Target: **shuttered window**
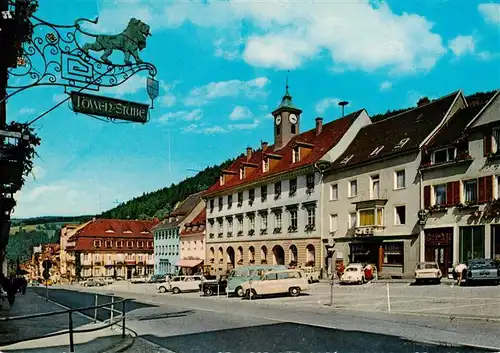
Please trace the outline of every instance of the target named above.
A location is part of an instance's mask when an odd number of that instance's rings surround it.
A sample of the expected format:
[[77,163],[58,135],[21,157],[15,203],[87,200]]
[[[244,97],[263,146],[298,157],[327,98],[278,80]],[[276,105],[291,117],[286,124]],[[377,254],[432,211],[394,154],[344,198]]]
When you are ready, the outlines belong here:
[[492,152],[492,136],[490,135],[485,135],[483,139],[483,146],[484,156],[488,156],[488,154]]
[[493,176],[488,176],[484,177],[478,178],[478,198],[479,202],[483,203],[491,201],[493,198]]
[[424,208],[429,208],[431,205],[431,185],[430,187],[429,185],[424,187]]
[[455,205],[459,203],[460,201],[460,185],[459,181],[454,181],[456,182],[449,182],[447,183],[446,202],[447,205]]

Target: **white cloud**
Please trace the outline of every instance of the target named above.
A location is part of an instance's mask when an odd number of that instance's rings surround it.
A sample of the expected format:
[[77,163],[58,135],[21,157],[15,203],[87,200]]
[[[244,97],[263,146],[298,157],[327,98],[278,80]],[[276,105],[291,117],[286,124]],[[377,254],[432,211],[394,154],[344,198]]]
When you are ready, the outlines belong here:
[[380,91],[386,91],[391,89],[392,87],[392,82],[388,81],[383,81],[380,85]]
[[203,134],[210,134],[223,133],[228,132],[228,130],[220,126],[204,126],[203,124],[197,125],[199,124],[190,124],[190,125],[184,128],[182,132],[189,132]]
[[251,118],[253,115],[249,108],[244,106],[236,106],[233,110],[229,116],[230,121],[231,120],[242,120]]
[[249,81],[233,80],[207,83],[209,84],[192,89],[187,98],[185,99],[184,104],[188,106],[200,106],[208,103],[216,99],[224,97],[236,97],[242,95],[244,95],[249,98],[264,97],[269,93],[264,89],[270,82],[268,78],[264,77],[259,77]]
[[203,111],[200,109],[196,109],[189,111],[185,111],[169,112],[164,114],[157,119],[161,123],[165,123],[171,120],[175,120],[180,119],[186,121],[196,121],[201,119],[203,115]]
[[322,114],[328,109],[333,106],[337,105],[341,100],[337,98],[334,98],[328,97],[319,101],[316,105],[315,109],[318,114]]
[[[228,31],[228,36],[234,37],[234,30],[243,33],[242,23],[248,24],[243,27],[251,32],[243,38],[244,44],[243,59],[252,65],[263,67],[286,68],[295,68],[314,58],[320,53],[328,53],[335,64],[347,69],[369,71],[386,68],[396,73],[411,73],[421,70],[429,70],[446,51],[442,44],[441,36],[432,32],[433,24],[424,17],[416,14],[407,13],[397,14],[391,11],[387,3],[369,0],[325,2],[315,0],[304,2],[250,2],[232,1],[218,2],[214,1],[169,3],[165,7],[164,17],[165,26],[176,27],[186,22],[190,22],[200,27]],[[222,47],[219,41],[218,48]]]
[[118,86],[116,87],[111,87],[101,88],[100,91],[103,95],[108,95],[117,97],[121,97],[134,94],[142,90],[142,91],[146,93],[146,80],[147,80],[146,76],[138,75],[134,75]]
[[500,4],[496,3],[483,3],[478,5],[478,10],[483,17],[486,23],[487,22],[488,23],[500,25]]
[[476,46],[476,42],[473,36],[470,35],[466,36],[462,35],[458,35],[458,36],[449,41],[448,45],[450,49],[454,54],[454,55],[458,57],[467,54],[471,54],[475,52]]
[[33,177],[33,179],[38,180],[42,179],[46,174],[46,170],[39,166],[34,166],[31,173]]
[[228,125],[228,129],[231,130],[252,130],[256,128],[259,125],[260,121],[261,120],[256,119],[251,123],[233,124]]
[[18,112],[18,115],[21,115],[32,114],[36,111],[35,110],[34,108],[30,108],[25,107],[21,108]]

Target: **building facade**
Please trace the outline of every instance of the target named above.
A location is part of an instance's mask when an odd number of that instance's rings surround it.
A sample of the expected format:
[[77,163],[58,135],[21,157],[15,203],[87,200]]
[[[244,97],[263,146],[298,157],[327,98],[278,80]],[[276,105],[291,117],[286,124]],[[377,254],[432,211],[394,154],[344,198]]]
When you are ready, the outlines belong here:
[[301,134],[300,130],[302,110],[294,106],[292,99],[287,87],[279,107],[272,113],[274,117],[274,144],[270,146],[264,141],[258,151],[248,147],[245,155],[237,159],[228,169],[223,171],[218,182],[207,190],[204,196],[207,203],[207,220],[206,263],[211,265],[211,272],[220,273],[239,265],[260,264],[272,264],[315,267],[320,268],[321,235],[320,230],[321,209],[320,204],[321,181],[320,164],[334,161],[346,148],[360,129],[371,121],[364,110],[353,113],[323,125],[323,118],[316,118],[316,127]]
[[417,107],[372,123],[361,129],[348,148],[324,173],[323,195],[322,202],[323,214],[322,223],[324,268],[331,274],[342,263],[360,262],[374,264],[380,273],[396,277],[411,276],[419,259],[419,237],[421,228],[418,217],[420,206],[419,198],[421,187],[418,174],[422,148],[466,102],[461,92],[457,92],[431,102],[425,97],[418,102]]
[[146,276],[152,274],[154,269],[152,229],[159,221],[149,221],[102,219],[95,219],[78,230],[67,241],[66,249],[67,255],[67,261],[75,264],[71,268],[73,278],[105,277],[110,278],[118,277],[128,279],[138,276]]
[[43,273],[45,269],[43,267],[43,261],[47,260],[51,261],[52,265],[49,270],[50,280],[56,283],[61,280],[61,274],[60,267],[61,269],[60,252],[60,245],[56,243],[50,243],[37,246],[33,248],[31,259],[24,264],[23,269],[27,271],[29,279],[43,281]]
[[427,212],[425,225],[420,239],[421,247],[420,256],[421,260],[438,262],[443,272],[447,273],[452,266],[476,258],[485,258],[500,259],[500,191],[499,187],[500,173],[500,90],[489,95],[489,99],[481,101],[470,100],[468,106],[460,111],[449,126],[438,135],[430,145],[420,168],[423,179],[423,185],[421,197],[422,207]]
[[169,274],[178,273],[180,268],[178,263],[180,259],[180,239],[179,234],[185,223],[191,221],[203,209],[204,205],[201,199],[201,193],[197,193],[187,197],[185,200],[178,204],[176,208],[159,223],[153,228],[154,234],[155,268],[155,274]]
[[204,264],[205,254],[206,219],[206,206],[196,216],[192,221],[185,223],[180,232],[180,259],[177,263],[184,273],[189,275],[198,272]]
[[90,222],[88,222],[81,224],[69,224],[65,225],[61,228],[60,235],[60,265],[61,279],[62,281],[71,280],[75,280],[75,264],[74,257],[69,255],[66,250],[68,239],[72,237],[78,230],[82,228]]

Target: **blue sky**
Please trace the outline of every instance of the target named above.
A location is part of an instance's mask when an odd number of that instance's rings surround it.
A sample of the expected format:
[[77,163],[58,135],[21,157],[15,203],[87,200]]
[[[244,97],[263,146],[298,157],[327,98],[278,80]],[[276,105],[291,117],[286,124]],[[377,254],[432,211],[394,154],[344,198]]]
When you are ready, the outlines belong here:
[[[371,114],[415,105],[420,96],[439,97],[461,88],[466,94],[500,88],[500,4],[476,1],[355,1],[305,2],[207,1],[110,1],[90,0],[68,1],[41,0],[37,15],[51,22],[70,25],[78,17],[99,18],[99,24],[87,28],[96,33],[120,33],[133,16],[151,25],[152,35],[140,57],[157,65],[161,91],[147,124],[108,124],[74,113],[65,104],[34,124],[42,140],[34,172],[19,195],[14,217],[97,213],[113,207],[115,200],[122,201],[174,183],[194,174],[190,169],[202,169],[243,152],[247,146],[258,147],[261,139],[272,143],[272,120],[269,115],[283,95],[286,73],[290,69],[290,85],[295,104],[303,109],[301,129],[313,128],[315,116],[323,116],[326,123],[340,116],[337,100],[349,100],[347,112],[364,108]],[[9,119],[28,121],[61,100],[63,88],[32,88],[11,98],[8,103]],[[131,79],[113,90],[105,90],[102,94],[142,102],[148,99],[145,89],[145,74]]]

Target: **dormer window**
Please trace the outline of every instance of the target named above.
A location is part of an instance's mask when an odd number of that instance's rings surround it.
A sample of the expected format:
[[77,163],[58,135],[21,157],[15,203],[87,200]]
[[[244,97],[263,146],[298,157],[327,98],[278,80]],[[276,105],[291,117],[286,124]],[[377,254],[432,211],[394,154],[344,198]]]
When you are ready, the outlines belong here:
[[268,172],[269,170],[269,158],[265,157],[267,158],[264,158],[262,164],[263,172]]
[[128,229],[123,232],[123,233],[127,234],[131,234],[133,232],[129,229]]
[[349,156],[344,158],[341,162],[340,164],[344,164],[344,165],[348,163],[353,157],[354,156],[353,154]]
[[244,167],[240,167],[240,180],[244,179],[245,177],[245,169]]
[[111,229],[108,229],[104,232],[107,233],[115,233],[115,231],[114,230],[110,228]]
[[294,148],[293,146],[292,157],[292,163],[295,163],[300,161],[300,148],[299,146],[295,146]]
[[379,146],[372,151],[370,155],[370,156],[374,156],[378,155],[378,153],[382,151],[385,146],[383,145],[381,146]]
[[100,248],[101,246],[101,241],[99,240],[94,240],[93,244],[95,248]]
[[410,139],[411,138],[405,138],[403,139],[398,143],[394,146],[394,150],[397,150],[402,148]]
[[431,159],[432,164],[437,164],[449,162],[454,160],[456,156],[456,148],[452,147],[442,149],[432,152]]

